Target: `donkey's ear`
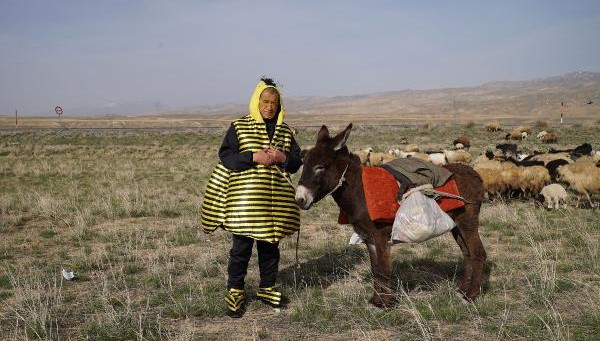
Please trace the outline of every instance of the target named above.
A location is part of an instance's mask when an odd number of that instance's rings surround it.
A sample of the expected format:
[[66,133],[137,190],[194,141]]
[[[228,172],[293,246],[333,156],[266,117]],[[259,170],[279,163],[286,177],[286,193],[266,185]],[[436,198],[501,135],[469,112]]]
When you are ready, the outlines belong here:
[[350,123],[346,128],[346,129],[337,135],[334,139],[334,151],[336,151],[344,147],[349,136],[350,132],[352,128],[352,123]]
[[329,136],[329,131],[327,127],[328,126],[323,125],[322,126],[319,132],[318,131],[317,141],[323,141],[329,139],[330,135]]

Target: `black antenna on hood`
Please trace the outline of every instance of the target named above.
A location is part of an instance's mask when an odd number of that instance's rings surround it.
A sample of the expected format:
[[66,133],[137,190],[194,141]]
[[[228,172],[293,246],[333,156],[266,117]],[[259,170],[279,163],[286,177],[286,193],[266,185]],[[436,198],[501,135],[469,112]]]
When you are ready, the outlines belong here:
[[262,78],[261,76],[261,81],[263,81],[266,85],[271,86],[277,86],[274,80],[271,78],[264,76]]

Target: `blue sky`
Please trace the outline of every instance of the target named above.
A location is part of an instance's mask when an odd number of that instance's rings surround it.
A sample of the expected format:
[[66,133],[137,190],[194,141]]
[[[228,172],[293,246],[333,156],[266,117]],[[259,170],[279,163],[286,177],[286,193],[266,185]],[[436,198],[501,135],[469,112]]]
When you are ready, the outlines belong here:
[[185,107],[247,101],[260,75],[271,75],[281,83],[287,96],[315,95],[320,96],[350,95],[392,90],[471,86],[498,80],[519,80],[558,75],[577,70],[600,71],[600,1],[205,1],[68,1],[0,0],[0,114],[12,114],[16,108],[24,114],[48,114],[57,103],[67,109],[135,102],[160,102],[162,107]]

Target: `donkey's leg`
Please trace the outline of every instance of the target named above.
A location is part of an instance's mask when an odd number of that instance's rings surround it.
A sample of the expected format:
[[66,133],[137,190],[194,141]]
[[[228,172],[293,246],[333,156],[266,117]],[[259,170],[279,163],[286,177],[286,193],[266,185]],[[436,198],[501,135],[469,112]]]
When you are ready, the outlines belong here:
[[471,254],[470,258],[472,274],[470,287],[467,291],[465,297],[469,300],[473,300],[479,295],[481,288],[481,283],[486,257],[486,253],[477,230],[476,230],[467,237],[467,244]]
[[378,262],[378,258],[377,247],[371,243],[367,243],[367,248],[369,253],[371,266],[371,270],[374,284],[374,292],[369,302],[378,307],[384,307],[383,303],[379,294],[378,284],[379,280],[379,275],[382,271],[380,267],[380,263]]
[[464,295],[469,289],[471,285],[472,277],[472,264],[469,260],[469,252],[462,234],[464,233],[459,230],[459,227],[456,227],[451,230],[452,235],[459,246],[463,255],[464,270],[462,283],[459,287],[459,291]]
[[370,259],[372,273],[374,277],[374,275],[378,270],[377,271],[378,266],[376,248],[374,244],[370,243],[366,243]]
[[388,240],[382,230],[377,232],[379,232],[374,238],[374,244],[368,245],[371,262],[374,285],[374,292],[370,302],[378,307],[385,307],[393,303],[393,295],[390,286],[390,279],[392,267],[390,247]]
[[464,279],[459,289],[467,300],[472,300],[479,294],[484,265],[486,257],[486,253],[480,238],[478,228],[478,224],[479,206],[467,204],[463,213],[459,214],[456,218],[457,227],[452,230],[452,233],[463,254],[465,263]]

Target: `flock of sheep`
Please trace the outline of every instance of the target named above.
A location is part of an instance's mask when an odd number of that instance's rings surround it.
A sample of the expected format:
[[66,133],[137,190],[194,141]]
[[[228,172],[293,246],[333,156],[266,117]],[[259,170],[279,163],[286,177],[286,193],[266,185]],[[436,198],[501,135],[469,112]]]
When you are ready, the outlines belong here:
[[[591,207],[595,207],[591,195],[600,193],[600,151],[593,151],[589,142],[572,149],[556,150],[551,148],[549,152],[527,155],[518,150],[518,145],[511,143],[497,144],[494,150],[489,150],[473,159],[468,150],[471,142],[469,138],[462,136],[453,141],[454,147],[437,152],[420,152],[416,144],[407,144],[401,149],[392,149],[385,153],[375,152],[370,148],[353,152],[360,158],[363,165],[378,166],[397,158],[416,157],[440,165],[451,163],[460,163],[470,165],[480,175],[489,198],[517,197],[542,201],[550,208],[566,207],[568,196],[565,185],[577,194],[577,207],[583,197]],[[533,134],[528,127],[519,127],[511,132],[507,137],[519,136],[519,139],[525,139]],[[559,134],[544,131],[536,136],[543,142],[555,142]],[[499,131],[489,125],[485,127],[489,131]]]
[[592,152],[591,144],[584,144],[571,150],[559,151],[552,150],[548,153],[536,154],[527,156],[519,152],[514,144],[499,144],[494,151],[489,151],[475,159],[472,166],[480,175],[484,183],[484,187],[490,197],[512,196],[519,195],[524,198],[544,199],[549,208],[558,208],[559,202],[566,206],[567,193],[561,183],[573,189],[578,196],[577,206],[581,197],[585,197],[590,205],[594,206],[591,199],[590,194],[600,193],[600,154]]
[[[526,140],[530,136],[532,136],[532,131],[530,127],[524,126],[519,126],[511,131],[511,132],[506,134],[505,137],[506,140]],[[537,134],[536,138],[545,143],[553,143],[557,141],[560,134],[553,132],[542,131]],[[497,123],[491,123],[486,126],[486,130],[490,132],[502,131],[501,126]]]

